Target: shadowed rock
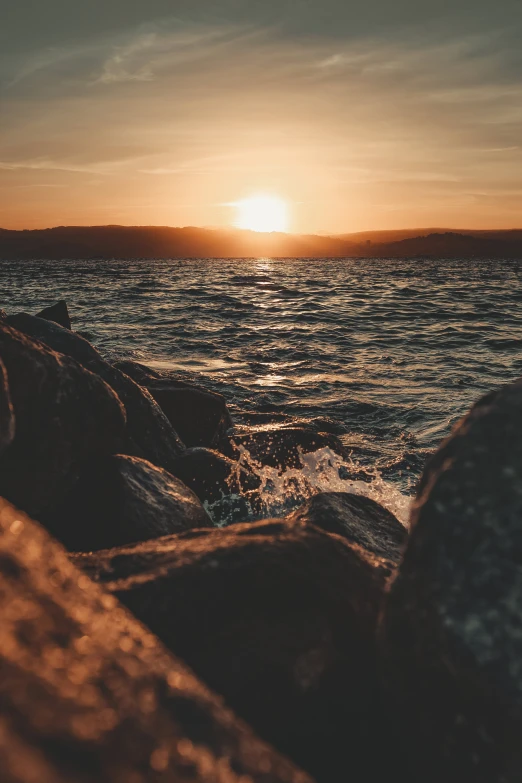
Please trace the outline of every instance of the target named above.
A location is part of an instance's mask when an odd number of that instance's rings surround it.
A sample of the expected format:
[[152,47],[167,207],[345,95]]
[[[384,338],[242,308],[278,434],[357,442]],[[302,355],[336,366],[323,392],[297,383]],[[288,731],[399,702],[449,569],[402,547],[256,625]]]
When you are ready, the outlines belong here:
[[293,468],[301,469],[303,465],[302,455],[315,452],[326,447],[346,461],[350,459],[350,453],[336,436],[330,433],[323,433],[299,427],[289,427],[277,429],[272,427],[268,427],[264,429],[252,429],[248,431],[229,434],[220,439],[218,449],[231,458],[238,458],[243,449],[249,452],[250,456],[255,462],[282,470]]
[[41,520],[49,531],[69,549],[75,551],[89,551],[142,541],[211,525],[211,521],[195,494],[179,480],[165,471],[144,460],[127,456],[117,455],[91,461],[82,467],[79,479],[65,500],[61,504],[44,515]]
[[408,535],[406,528],[401,524],[393,514],[370,498],[361,495],[339,492],[321,493],[314,496],[304,505],[288,517],[291,520],[299,520],[311,523],[329,532],[336,533],[366,549],[371,553],[397,564],[401,557]]
[[71,322],[66,301],[64,300],[60,300],[52,306],[45,308],[37,314],[37,317],[54,322],[63,327],[71,331],[72,327]]
[[7,447],[11,444],[15,436],[15,418],[9,388],[6,368],[0,358],[0,455],[4,452]]
[[148,382],[160,379],[162,376],[157,372],[145,365],[131,360],[115,361],[112,366],[130,377],[137,383],[143,386],[146,386]]
[[167,416],[169,420],[187,447],[215,447],[226,431],[231,427],[232,423],[225,399],[222,395],[207,390],[170,380],[157,380],[146,383],[146,387]]
[[404,735],[417,757],[418,773],[425,783],[515,783],[522,779],[522,467],[522,381],[482,398],[426,467],[412,513],[412,529],[403,562],[390,591],[383,621],[383,651],[389,687],[402,709]]
[[130,378],[103,360],[97,350],[79,335],[43,319],[23,313],[7,317],[9,324],[44,343],[54,350],[73,358],[89,370],[98,375],[115,390],[125,407],[127,415],[127,432],[129,440],[126,450],[136,456],[142,457],[167,470],[171,470],[173,458],[183,451],[184,446],[165,415],[147,391],[138,385]]
[[38,514],[52,503],[57,502],[75,481],[80,464],[89,457],[103,455],[119,449],[123,441],[125,428],[125,414],[120,402],[111,388],[98,376],[86,370],[72,359],[55,353],[12,328],[4,322],[0,322],[0,357],[7,370],[11,400],[16,422],[15,438],[0,458],[0,494],[31,513]]
[[393,748],[389,747],[381,723],[383,716],[375,668],[374,633],[383,587],[392,566],[339,537],[304,523],[270,520],[218,529],[204,530],[93,554],[74,556],[74,561],[113,592],[206,682],[223,694],[227,702],[264,737],[322,780],[375,781],[392,764]]
[[7,783],[218,783],[311,783],[310,779],[254,736],[249,728],[239,721],[180,662],[167,653],[162,644],[111,597],[95,585],[69,562],[63,549],[41,528],[0,498],[0,604],[3,618],[0,639],[0,778]]

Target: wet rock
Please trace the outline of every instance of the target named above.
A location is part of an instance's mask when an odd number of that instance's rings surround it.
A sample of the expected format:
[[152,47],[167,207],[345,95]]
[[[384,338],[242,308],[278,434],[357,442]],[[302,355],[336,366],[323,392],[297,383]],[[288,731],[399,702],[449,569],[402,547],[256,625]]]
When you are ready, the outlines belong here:
[[383,652],[389,686],[398,706],[402,706],[403,732],[415,753],[422,780],[430,783],[513,783],[522,779],[522,753],[520,741],[522,726],[522,535],[522,381],[482,398],[445,442],[425,470],[412,513],[412,529],[403,562],[390,591],[383,621]]
[[123,361],[118,361],[113,363],[113,367],[119,370],[131,378],[137,383],[143,386],[146,386],[148,382],[160,379],[162,376],[157,372],[145,365],[131,360],[125,360]]
[[308,777],[255,737],[181,662],[168,654],[160,642],[111,597],[95,585],[69,562],[63,550],[42,528],[0,499],[0,584],[2,632],[0,636],[0,778],[7,783],[159,783],[276,783],[311,783]]
[[369,497],[341,492],[321,493],[314,496],[304,505],[289,516],[289,520],[299,520],[311,523],[329,532],[341,535],[375,555],[397,564],[401,558],[408,534],[406,529],[393,514]]
[[127,416],[127,432],[129,440],[126,450],[136,456],[140,456],[169,471],[174,458],[185,448],[165,415],[147,391],[123,373],[103,360],[97,350],[79,335],[43,319],[23,313],[8,317],[8,322],[17,329],[41,341],[54,350],[73,358],[87,369],[101,377],[118,395],[125,407]]
[[374,633],[383,587],[392,566],[339,537],[304,523],[270,520],[218,529],[204,530],[89,555],[74,555],[74,561],[113,592],[177,654],[267,740],[321,780],[377,781],[384,768],[388,778],[393,754],[380,723],[383,713],[375,668]]
[[195,494],[178,479],[161,469],[144,460],[127,456],[117,455],[91,461],[83,466],[78,481],[63,502],[40,519],[48,530],[69,549],[75,551],[92,551],[146,540],[202,527],[208,527],[212,522]]
[[0,455],[4,452],[7,447],[11,444],[15,436],[15,419],[9,387],[6,368],[0,358]]
[[238,463],[211,449],[197,447],[188,449],[177,459],[173,469],[175,475],[191,488],[202,501],[216,502],[225,495],[234,494],[241,494],[258,489],[261,483],[260,478]]
[[350,453],[336,436],[330,433],[315,432],[311,429],[299,427],[274,428],[267,427],[234,432],[220,439],[218,449],[231,458],[238,458],[244,449],[248,452],[252,460],[260,465],[273,467],[279,470],[296,469],[303,469],[302,455],[315,452],[321,449],[329,449],[344,460],[350,460]]
[[54,322],[63,327],[71,331],[72,327],[71,322],[66,301],[64,300],[60,300],[52,306],[45,308],[37,314],[37,317]]
[[120,402],[111,388],[98,376],[86,370],[72,359],[55,353],[40,343],[34,341],[2,322],[0,326],[0,357],[7,370],[11,400],[16,422],[15,438],[0,458],[0,494],[30,513],[38,514],[52,503],[57,502],[76,479],[79,466],[85,459],[109,453],[120,448],[123,441],[125,429],[125,414]]
[[201,388],[170,380],[155,380],[146,384],[149,391],[166,415],[176,431],[187,447],[215,447],[219,440],[232,425],[232,423],[225,399],[222,395]]

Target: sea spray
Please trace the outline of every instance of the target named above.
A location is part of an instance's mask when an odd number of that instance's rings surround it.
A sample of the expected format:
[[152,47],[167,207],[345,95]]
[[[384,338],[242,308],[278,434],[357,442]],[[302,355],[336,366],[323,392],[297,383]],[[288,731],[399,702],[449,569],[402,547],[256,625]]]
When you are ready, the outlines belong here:
[[245,468],[260,479],[260,488],[253,493],[246,490],[240,494],[231,492],[213,503],[206,503],[205,507],[216,525],[223,526],[236,522],[273,517],[282,517],[294,510],[318,492],[347,492],[370,497],[393,513],[403,524],[407,525],[411,498],[402,494],[394,484],[384,480],[377,469],[365,469],[367,480],[352,477],[360,474],[360,466],[354,461],[346,461],[327,446],[309,454],[298,449],[302,468],[288,468],[282,471],[270,466],[263,465],[252,457],[251,453],[242,444],[238,448],[240,454],[236,467],[229,479],[229,483],[241,486],[241,469]]

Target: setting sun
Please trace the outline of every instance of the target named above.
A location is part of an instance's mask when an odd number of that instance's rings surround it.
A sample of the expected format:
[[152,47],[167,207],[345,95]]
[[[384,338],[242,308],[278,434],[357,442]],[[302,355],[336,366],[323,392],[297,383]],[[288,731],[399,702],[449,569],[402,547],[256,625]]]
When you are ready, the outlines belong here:
[[288,213],[287,204],[279,197],[264,195],[257,195],[239,201],[234,204],[237,210],[237,218],[235,222],[236,227],[258,232],[286,232],[288,229]]

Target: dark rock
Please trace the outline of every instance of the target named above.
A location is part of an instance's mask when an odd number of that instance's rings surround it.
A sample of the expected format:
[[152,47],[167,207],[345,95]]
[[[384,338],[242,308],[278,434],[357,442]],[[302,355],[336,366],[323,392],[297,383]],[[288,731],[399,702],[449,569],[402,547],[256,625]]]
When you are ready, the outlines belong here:
[[202,530],[90,555],[75,555],[73,561],[113,592],[175,652],[265,738],[323,781],[376,781],[377,768],[389,775],[393,753],[379,724],[383,714],[375,668],[374,632],[383,589],[392,566],[342,538],[304,523],[270,520],[206,531]]
[[4,452],[7,447],[11,444],[15,436],[15,419],[9,387],[6,368],[0,358],[0,455]]
[[11,399],[15,417],[16,431],[14,440],[0,458],[0,494],[30,513],[38,514],[52,503],[57,502],[75,480],[80,463],[88,458],[109,453],[120,448],[124,438],[125,416],[121,403],[111,388],[96,375],[86,370],[72,359],[55,353],[40,343],[34,341],[2,322],[0,326],[0,357],[7,369]]
[[338,534],[350,541],[364,548],[373,554],[398,564],[401,558],[408,534],[406,529],[393,514],[370,498],[365,496],[339,492],[316,494],[303,506],[289,516],[289,520],[299,520],[311,523],[329,532]]
[[215,451],[201,447],[188,449],[177,459],[173,469],[174,474],[193,490],[200,500],[205,503],[214,522],[218,524],[229,524],[233,522],[241,522],[250,517],[256,516],[260,501],[257,491],[262,483],[260,477],[236,462]]
[[103,360],[97,350],[80,336],[48,321],[23,313],[9,316],[8,322],[17,329],[41,341],[54,350],[73,358],[89,370],[98,375],[115,390],[125,407],[127,415],[127,431],[130,442],[126,451],[146,459],[158,466],[170,471],[174,458],[183,451],[183,445],[164,413],[146,390],[138,385],[130,378]]
[[66,301],[64,300],[60,300],[52,306],[45,308],[37,314],[37,317],[54,322],[63,327],[71,331],[72,327],[71,322]]
[[162,644],[111,597],[95,585],[68,561],[63,551],[38,525],[0,499],[0,590],[2,610],[2,632],[0,636],[0,776],[3,783],[160,783],[312,783],[309,778],[255,737],[183,664],[166,652]]
[[293,468],[301,469],[303,467],[302,454],[312,453],[324,448],[329,449],[344,460],[350,460],[350,453],[336,436],[330,433],[323,433],[299,427],[278,428],[268,427],[263,429],[259,428],[231,433],[220,439],[217,448],[229,457],[238,459],[243,449],[247,451],[254,462],[282,470]]
[[224,397],[219,394],[178,379],[173,374],[165,373],[161,374],[142,364],[132,361],[119,361],[113,366],[124,372],[147,389],[167,416],[176,431],[187,447],[215,447],[219,440],[233,424]]
[[143,386],[146,386],[148,382],[160,379],[162,376],[157,372],[145,365],[131,360],[124,360],[112,363],[114,367],[124,373],[131,378],[137,383]]
[[145,384],[149,391],[166,415],[174,428],[187,447],[214,447],[233,424],[223,395],[193,386],[188,386],[182,382],[167,380],[156,380]]
[[213,503],[222,499],[224,495],[241,494],[258,489],[261,483],[260,478],[236,462],[213,450],[200,447],[187,449],[176,461],[173,470],[175,475],[194,491],[201,500]]
[[427,783],[514,783],[522,780],[522,579],[522,381],[482,398],[426,467],[412,511],[412,530],[401,568],[391,588],[383,620],[383,653],[389,686],[403,714],[403,732],[415,753],[420,776]]
[[146,540],[211,525],[211,521],[195,494],[178,479],[161,469],[144,460],[127,456],[118,455],[95,460],[83,466],[78,482],[61,504],[44,515],[41,520],[48,530],[69,549],[75,551],[92,551]]

